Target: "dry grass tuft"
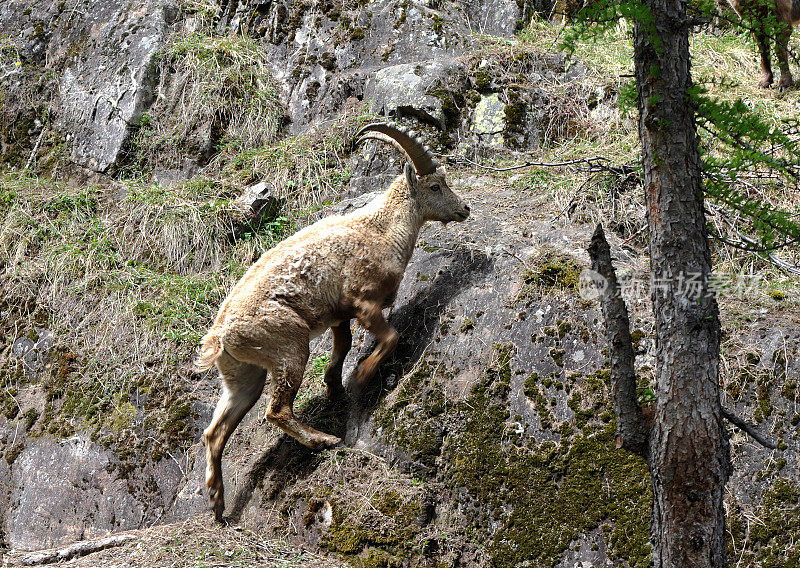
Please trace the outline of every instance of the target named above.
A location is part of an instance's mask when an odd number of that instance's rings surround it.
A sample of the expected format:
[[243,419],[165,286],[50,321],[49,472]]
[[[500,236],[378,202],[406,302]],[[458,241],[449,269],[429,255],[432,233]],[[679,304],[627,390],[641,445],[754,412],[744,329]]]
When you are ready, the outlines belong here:
[[[253,531],[241,526],[225,527],[212,522],[210,518],[202,517],[188,520],[182,523],[167,524],[143,530],[122,533],[136,538],[118,547],[103,550],[59,565],[79,567],[114,566],[120,568],[134,567],[141,568],[186,567],[190,566],[203,567],[232,568],[255,566],[266,568],[344,568],[347,564],[306,551],[281,540],[265,538]],[[26,555],[9,556],[9,561],[12,566]]]
[[366,103],[349,114],[345,114],[306,133],[282,139],[272,144],[250,150],[232,146],[225,147],[206,169],[207,174],[220,183],[247,184],[259,180],[265,180],[272,184],[279,196],[286,200],[287,207],[298,219],[307,220],[308,214],[334,199],[342,192],[352,175],[350,164],[346,159],[351,150],[350,145],[354,135],[360,127],[375,117],[366,110]]
[[[154,425],[171,423],[179,431],[188,418],[180,395],[195,388],[189,372],[182,371],[225,294],[255,257],[285,235],[286,226],[278,222],[254,229],[240,238],[232,228],[242,215],[224,190],[205,182],[173,187],[167,194],[162,188],[133,186],[122,201],[112,201],[107,190],[90,186],[75,190],[14,173],[0,176],[0,269],[5,277],[1,288],[4,298],[23,308],[7,316],[14,319],[9,342],[37,328],[46,328],[56,336],[56,346],[50,353],[52,367],[44,372],[53,423],[40,422],[43,430],[66,434],[79,427],[143,430]],[[163,396],[153,399],[154,408],[130,410],[130,396],[136,392]],[[19,376],[0,372],[3,387],[20,389]],[[164,442],[173,446],[191,442],[163,428]],[[65,356],[71,365],[58,363]]]
[[214,20],[220,9],[216,3],[199,0],[187,0],[181,7],[190,16],[184,29],[177,29],[169,38],[159,57],[160,75],[156,102],[141,118],[138,131],[132,141],[128,166],[123,167],[123,173],[131,177],[147,173],[156,167],[183,167],[187,160],[198,160],[202,165],[222,146],[227,145],[249,150],[269,144],[275,140],[282,125],[283,116],[278,87],[270,75],[266,54],[257,40],[234,32],[220,33],[215,30]]

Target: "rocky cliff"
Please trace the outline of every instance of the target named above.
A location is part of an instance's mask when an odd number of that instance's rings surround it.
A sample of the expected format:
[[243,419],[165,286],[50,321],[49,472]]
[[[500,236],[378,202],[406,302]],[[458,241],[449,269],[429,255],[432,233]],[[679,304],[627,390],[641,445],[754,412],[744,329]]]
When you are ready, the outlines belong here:
[[[618,101],[625,54],[599,64],[588,50],[582,62],[557,53],[554,26],[537,17],[551,15],[555,5],[545,1],[310,1],[12,0],[0,6],[0,168],[0,295],[0,547],[20,553],[131,530],[136,539],[89,562],[161,566],[165,547],[233,566],[239,545],[249,562],[286,560],[282,547],[262,555],[265,537],[311,550],[302,563],[346,563],[357,566],[647,566],[650,489],[645,463],[615,448],[607,353],[599,307],[579,284],[594,221],[609,224],[617,262],[633,283],[646,281],[644,214],[635,177],[546,169],[503,171],[503,164],[532,157],[547,161],[602,152],[619,161],[635,160],[635,124]],[[324,398],[321,377],[331,342],[327,333],[315,343],[297,409],[312,426],[345,437],[346,447],[314,454],[265,423],[263,399],[251,412],[228,446],[224,460],[230,523],[248,530],[211,529],[203,480],[205,464],[199,437],[217,400],[216,376],[194,374],[190,362],[198,341],[230,286],[266,247],[321,215],[361,205],[400,171],[400,157],[372,144],[353,150],[349,141],[358,126],[381,116],[415,129],[448,161],[452,185],[470,204],[475,215],[462,225],[425,227],[389,318],[402,337],[396,353],[362,399],[331,403]],[[735,472],[729,485],[730,553],[743,566],[791,566],[798,562],[800,477],[798,473],[797,304],[788,293],[795,286],[760,265],[742,288],[723,296],[725,402],[780,444],[770,452],[732,430]],[[653,344],[648,294],[630,288],[643,404],[648,402]],[[373,348],[370,335],[357,330],[345,375]],[[728,272],[747,263],[720,255]]]

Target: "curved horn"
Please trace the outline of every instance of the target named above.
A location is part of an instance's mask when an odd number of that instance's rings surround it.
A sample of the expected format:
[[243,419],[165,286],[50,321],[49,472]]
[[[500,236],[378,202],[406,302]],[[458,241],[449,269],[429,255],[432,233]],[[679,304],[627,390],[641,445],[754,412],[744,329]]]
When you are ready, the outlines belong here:
[[367,139],[376,139],[393,145],[404,153],[412,163],[418,175],[426,175],[434,172],[439,165],[422,143],[407,132],[394,125],[385,123],[374,123],[363,127],[356,134],[356,144]]

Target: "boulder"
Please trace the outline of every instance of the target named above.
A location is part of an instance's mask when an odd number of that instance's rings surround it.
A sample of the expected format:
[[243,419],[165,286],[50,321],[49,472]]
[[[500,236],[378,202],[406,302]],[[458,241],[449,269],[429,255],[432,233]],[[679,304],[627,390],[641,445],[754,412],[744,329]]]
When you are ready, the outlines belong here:
[[103,534],[111,530],[138,528],[143,515],[143,506],[131,495],[126,480],[115,476],[107,451],[83,437],[79,436],[65,440],[42,440],[32,444],[17,457],[12,468],[11,501],[14,505],[6,519],[6,539],[9,547],[28,550],[53,546]]
[[50,351],[54,343],[54,339],[52,333],[45,329],[36,327],[35,330],[35,337],[30,337],[26,336],[18,338],[12,345],[12,355],[22,360],[24,364],[26,374],[33,375],[45,369],[49,361]]
[[503,133],[506,127],[506,122],[505,113],[506,105],[500,101],[497,92],[481,97],[473,112],[472,123],[472,131],[482,145],[491,146],[499,146],[503,144]]
[[284,203],[284,199],[278,197],[272,184],[263,181],[251,186],[246,187],[241,195],[235,200],[235,204],[246,212],[247,219],[251,222],[256,222],[273,220],[279,215]]
[[365,88],[365,97],[370,100],[372,112],[390,117],[412,116],[444,130],[457,119],[458,114],[446,85],[456,82],[464,73],[463,64],[455,60],[435,60],[416,63],[408,63],[384,68],[377,71],[367,82]]

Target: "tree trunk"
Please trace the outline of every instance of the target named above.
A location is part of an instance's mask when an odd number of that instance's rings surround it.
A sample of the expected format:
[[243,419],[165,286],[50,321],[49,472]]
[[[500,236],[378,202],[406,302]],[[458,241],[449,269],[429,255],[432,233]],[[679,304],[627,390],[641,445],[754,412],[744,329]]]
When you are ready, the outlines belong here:
[[653,509],[650,527],[655,568],[726,567],[724,489],[730,472],[729,449],[720,409],[718,375],[720,331],[717,302],[709,290],[711,262],[702,202],[701,167],[695,121],[695,109],[688,94],[691,83],[686,0],[643,0],[650,13],[636,22],[634,44],[640,132],[643,156],[643,183],[646,194],[650,240],[652,291],[656,338],[656,404],[648,458],[653,486]]

